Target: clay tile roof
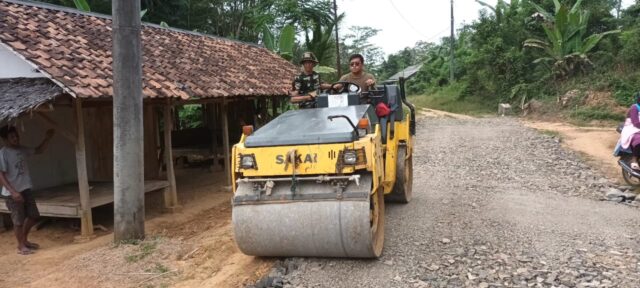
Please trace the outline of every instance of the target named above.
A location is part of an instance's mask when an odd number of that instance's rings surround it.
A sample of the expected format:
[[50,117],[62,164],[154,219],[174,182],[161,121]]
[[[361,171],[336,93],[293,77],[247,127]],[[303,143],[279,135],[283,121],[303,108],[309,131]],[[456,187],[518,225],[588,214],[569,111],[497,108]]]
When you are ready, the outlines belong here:
[[46,102],[54,99],[64,93],[62,89],[50,80],[46,78],[12,78],[10,79],[0,79],[0,121],[16,118],[22,113],[29,110],[34,109]]
[[[268,50],[257,45],[176,29],[169,29],[149,24],[142,24],[143,59],[143,92],[146,97],[178,97],[184,99],[191,97],[199,98],[245,96],[285,96],[297,70],[295,66]],[[0,45],[4,45],[39,67],[44,72],[61,84],[78,98],[112,97],[112,40],[111,17],[103,15],[83,12],[45,4],[10,0],[0,0]]]

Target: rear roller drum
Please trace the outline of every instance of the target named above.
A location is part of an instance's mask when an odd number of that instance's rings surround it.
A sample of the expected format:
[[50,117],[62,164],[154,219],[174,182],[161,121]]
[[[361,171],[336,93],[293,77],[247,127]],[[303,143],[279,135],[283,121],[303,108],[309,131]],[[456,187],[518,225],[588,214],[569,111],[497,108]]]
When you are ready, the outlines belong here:
[[385,201],[393,203],[409,203],[412,197],[413,168],[412,161],[412,155],[407,159],[407,146],[403,146],[398,148],[398,152],[396,160],[396,180],[393,189],[391,193],[385,196]]

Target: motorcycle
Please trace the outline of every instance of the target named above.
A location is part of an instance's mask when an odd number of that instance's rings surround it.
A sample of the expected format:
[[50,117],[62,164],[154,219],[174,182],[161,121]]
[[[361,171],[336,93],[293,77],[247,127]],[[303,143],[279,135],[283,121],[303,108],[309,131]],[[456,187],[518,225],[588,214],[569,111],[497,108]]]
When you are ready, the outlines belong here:
[[[619,157],[618,163],[621,167],[621,171],[624,181],[629,185],[633,187],[640,187],[640,171],[632,169],[630,164],[632,160],[632,151],[622,149],[621,147],[617,147],[613,155]],[[621,123],[616,130],[619,134],[621,133],[625,123]]]

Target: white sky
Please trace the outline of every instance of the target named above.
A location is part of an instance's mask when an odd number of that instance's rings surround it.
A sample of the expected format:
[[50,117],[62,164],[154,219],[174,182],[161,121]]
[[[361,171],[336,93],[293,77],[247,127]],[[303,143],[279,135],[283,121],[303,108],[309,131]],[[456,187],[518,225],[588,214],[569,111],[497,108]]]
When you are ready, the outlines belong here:
[[[340,28],[340,34],[345,35],[349,26],[368,26],[382,30],[371,42],[383,48],[386,54],[394,53],[406,47],[411,47],[418,41],[436,42],[442,37],[450,34],[450,0],[337,0],[339,12],[346,12],[346,17]],[[454,0],[454,16],[457,29],[462,22],[470,23],[478,17],[478,11],[483,7],[474,0]],[[623,6],[631,5],[634,0],[623,0]],[[488,3],[495,4],[498,0],[484,0]]]

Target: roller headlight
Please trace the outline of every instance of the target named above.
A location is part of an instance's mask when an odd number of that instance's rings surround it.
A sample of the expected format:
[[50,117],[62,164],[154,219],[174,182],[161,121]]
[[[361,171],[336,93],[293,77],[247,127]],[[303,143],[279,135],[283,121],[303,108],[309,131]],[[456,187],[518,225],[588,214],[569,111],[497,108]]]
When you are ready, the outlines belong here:
[[243,169],[256,169],[256,163],[255,158],[253,154],[249,154],[251,155],[243,155],[241,156],[240,167]]
[[343,157],[343,163],[347,165],[355,165],[357,162],[357,155],[356,151],[350,150],[348,150],[344,152]]

